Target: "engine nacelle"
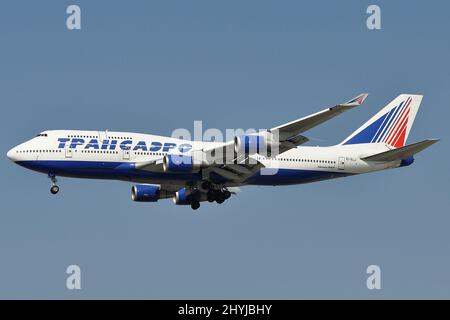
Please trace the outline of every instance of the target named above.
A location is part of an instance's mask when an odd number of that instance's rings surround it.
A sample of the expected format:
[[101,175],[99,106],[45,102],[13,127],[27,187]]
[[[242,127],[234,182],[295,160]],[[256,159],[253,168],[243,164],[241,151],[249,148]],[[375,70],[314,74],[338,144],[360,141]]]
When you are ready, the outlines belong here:
[[195,170],[196,170],[192,156],[180,155],[166,155],[163,159],[163,168],[164,172],[191,172]]
[[234,144],[235,152],[238,154],[252,155],[257,153],[267,155],[271,155],[274,150],[279,147],[279,141],[273,141],[275,140],[273,136],[270,132],[265,132],[253,135],[236,136],[234,140]]
[[202,202],[207,200],[207,196],[206,193],[202,192],[191,193],[191,191],[186,189],[187,188],[181,188],[181,189],[177,191],[173,197],[173,200],[174,204],[179,205],[187,205],[191,204],[193,200],[197,201]]
[[142,202],[155,202],[159,200],[161,191],[160,186],[152,185],[136,185],[132,187],[131,191],[132,199],[133,201]]
[[209,166],[208,165],[205,159],[205,154],[201,151],[197,151],[189,155],[181,155],[171,154],[164,156],[163,161],[163,168],[164,172],[183,173],[194,172],[198,171],[203,167]]
[[181,188],[180,190],[176,192],[174,198],[173,196],[173,200],[174,204],[179,205],[189,205],[191,199],[187,196],[189,196],[188,190],[187,192],[186,188]]

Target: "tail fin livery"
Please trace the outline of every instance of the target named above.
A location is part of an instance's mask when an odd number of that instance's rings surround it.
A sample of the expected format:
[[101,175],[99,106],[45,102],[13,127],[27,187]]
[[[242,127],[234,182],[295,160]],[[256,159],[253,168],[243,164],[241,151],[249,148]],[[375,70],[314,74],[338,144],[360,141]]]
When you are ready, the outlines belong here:
[[369,143],[384,143],[396,148],[403,147],[405,144],[423,97],[423,95],[401,94],[380,111],[362,126],[342,142],[343,145]]

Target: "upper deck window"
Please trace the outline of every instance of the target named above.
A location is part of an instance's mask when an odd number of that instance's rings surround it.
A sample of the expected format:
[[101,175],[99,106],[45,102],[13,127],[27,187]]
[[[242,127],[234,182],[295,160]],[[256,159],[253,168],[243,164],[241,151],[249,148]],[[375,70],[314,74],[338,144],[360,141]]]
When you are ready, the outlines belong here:
[[44,133],[41,133],[36,136],[38,137],[42,137],[40,136],[44,137],[48,137],[48,134]]

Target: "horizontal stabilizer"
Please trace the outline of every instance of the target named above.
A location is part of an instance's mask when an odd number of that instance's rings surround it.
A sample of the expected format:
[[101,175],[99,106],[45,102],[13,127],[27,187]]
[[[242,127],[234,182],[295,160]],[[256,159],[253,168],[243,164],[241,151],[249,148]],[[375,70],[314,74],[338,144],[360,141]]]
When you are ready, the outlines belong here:
[[439,139],[429,139],[423,141],[402,147],[384,152],[380,153],[370,156],[362,158],[362,160],[371,161],[388,161],[403,160],[409,158],[439,141]]

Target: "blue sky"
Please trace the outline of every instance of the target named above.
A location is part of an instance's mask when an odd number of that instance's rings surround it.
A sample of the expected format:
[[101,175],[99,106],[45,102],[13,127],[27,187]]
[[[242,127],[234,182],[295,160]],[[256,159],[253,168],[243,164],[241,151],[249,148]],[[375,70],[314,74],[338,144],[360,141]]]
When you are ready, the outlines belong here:
[[[2,210],[0,216],[0,298],[287,298],[449,298],[450,278],[450,250],[448,181],[450,174],[445,164],[448,157],[450,81],[448,3],[443,1],[204,1],[7,1],[0,3],[0,63],[1,149],[5,155],[0,162]],[[190,208],[174,206],[169,200],[153,204],[132,203],[129,183],[60,178],[61,194],[51,197],[47,177],[18,167],[5,158],[7,150],[46,129],[107,129],[170,135],[174,128],[192,128],[194,120],[202,120],[205,128],[269,128],[345,100],[363,91],[371,94],[363,106],[308,132],[312,145],[330,145],[341,141],[399,93],[419,93],[425,96],[408,141],[439,137],[441,142],[418,156],[412,167],[306,185],[286,187],[246,187],[241,194],[221,206],[206,204],[195,214]],[[82,9],[82,31],[66,30],[66,6],[77,3]],[[82,290],[76,292],[65,289],[67,265],[78,264],[82,271]],[[366,268],[373,263],[382,269],[382,291],[369,291],[366,287]],[[379,4],[382,14],[382,30],[370,31],[366,26],[368,4]]]

